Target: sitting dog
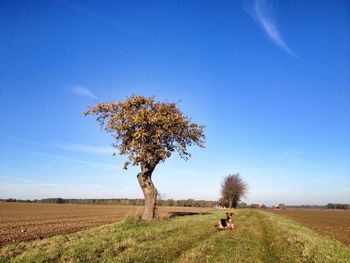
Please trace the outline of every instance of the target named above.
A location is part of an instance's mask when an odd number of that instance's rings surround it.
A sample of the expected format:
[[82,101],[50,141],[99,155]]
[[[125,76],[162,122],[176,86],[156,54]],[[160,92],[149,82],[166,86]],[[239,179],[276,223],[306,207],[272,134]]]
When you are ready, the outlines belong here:
[[218,230],[224,230],[229,229],[233,230],[234,228],[234,224],[232,220],[232,217],[233,213],[226,213],[227,217],[227,219],[219,219],[217,222],[216,226]]

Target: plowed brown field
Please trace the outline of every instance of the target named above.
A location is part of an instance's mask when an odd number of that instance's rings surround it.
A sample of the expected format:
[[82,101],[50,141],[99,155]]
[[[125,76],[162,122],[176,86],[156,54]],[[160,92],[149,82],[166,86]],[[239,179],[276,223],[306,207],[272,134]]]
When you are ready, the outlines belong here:
[[268,210],[277,214],[282,215],[299,222],[308,227],[313,229],[322,234],[333,238],[340,241],[346,245],[350,246],[350,210],[333,210],[301,209],[287,209],[285,210]]
[[[0,202],[0,245],[16,242],[25,241],[66,233],[75,232],[84,229],[121,220],[128,216],[138,215],[142,213],[144,207],[138,206],[108,205],[88,205],[66,204],[50,204],[28,203],[10,203]],[[200,213],[209,210],[204,208],[168,207],[159,207],[159,213],[161,217],[166,217],[172,214],[179,213]]]

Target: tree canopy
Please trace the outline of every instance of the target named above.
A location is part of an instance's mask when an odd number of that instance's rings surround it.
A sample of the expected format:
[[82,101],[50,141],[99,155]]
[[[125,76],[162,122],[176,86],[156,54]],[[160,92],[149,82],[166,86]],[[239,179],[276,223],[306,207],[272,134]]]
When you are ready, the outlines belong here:
[[152,96],[148,98],[143,96],[134,95],[123,101],[104,103],[100,103],[86,111],[84,115],[97,115],[97,120],[102,128],[111,134],[117,141],[112,145],[119,150],[119,154],[123,155],[127,155],[129,160],[125,163],[124,168],[126,169],[130,163],[135,166],[141,164],[145,164],[154,167],[160,162],[171,156],[172,152],[177,151],[182,158],[187,159],[190,157],[187,147],[193,144],[203,147],[205,146],[205,141],[204,127],[191,122],[177,107],[175,103],[161,102],[156,102]]
[[240,176],[239,173],[235,173],[237,174],[232,174],[225,177],[222,183],[221,188],[221,194],[222,196],[220,200],[224,205],[229,207],[230,208],[235,208],[238,204],[241,199],[245,194],[247,189],[247,185]]

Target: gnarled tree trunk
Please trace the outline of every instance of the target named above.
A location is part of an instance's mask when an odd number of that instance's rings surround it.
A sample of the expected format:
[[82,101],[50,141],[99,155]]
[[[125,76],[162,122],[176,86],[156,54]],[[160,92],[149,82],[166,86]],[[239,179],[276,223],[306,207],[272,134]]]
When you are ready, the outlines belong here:
[[142,218],[142,219],[147,220],[152,220],[156,217],[157,207],[156,208],[157,200],[157,195],[158,193],[156,188],[153,183],[151,178],[154,167],[153,168],[146,165],[141,165],[141,172],[137,176],[138,181],[143,192],[145,200],[144,211]]

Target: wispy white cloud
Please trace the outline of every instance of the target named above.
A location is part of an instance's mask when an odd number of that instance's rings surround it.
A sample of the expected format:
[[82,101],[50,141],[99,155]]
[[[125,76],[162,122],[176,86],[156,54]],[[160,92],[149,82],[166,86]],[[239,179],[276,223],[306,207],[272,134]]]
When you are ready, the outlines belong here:
[[112,155],[114,152],[112,148],[113,147],[103,147],[91,146],[79,144],[59,144],[55,145],[52,145],[56,148],[69,151],[76,152],[94,154],[107,154]]
[[79,96],[83,96],[96,99],[97,98],[95,94],[87,88],[83,86],[77,85],[75,85],[71,87],[70,90],[71,93]]
[[253,4],[247,11],[250,16],[254,19],[266,34],[275,44],[290,54],[294,55],[293,51],[289,47],[281,35],[278,29],[277,23],[276,23],[272,8],[273,4],[273,0],[254,0]]
[[145,35],[135,31],[135,30],[129,27],[117,20],[116,21],[116,16],[112,17],[105,13],[100,13],[97,9],[87,8],[87,6],[83,4],[78,4],[71,1],[60,1],[56,0],[58,1],[53,1],[53,3],[82,15],[86,16],[93,19],[97,22],[102,23],[102,24],[112,26],[112,27],[137,37],[142,37],[143,39],[152,40]]
[[50,147],[49,145],[40,143],[33,141],[17,137],[7,135],[3,134],[0,134],[0,138],[3,138],[4,139],[13,141],[22,143],[29,144],[41,147]]
[[0,134],[0,138],[3,138],[18,142],[19,142],[35,146],[37,146],[45,148],[54,148],[72,152],[86,153],[91,154],[111,155],[115,152],[111,146],[107,147],[103,147],[87,145],[71,143],[57,144],[48,144],[38,143],[38,142],[20,138],[6,135]]
[[[47,157],[62,161],[80,165],[88,166],[93,168],[107,170],[114,170],[112,171],[118,170],[116,169],[119,168],[114,165],[106,164],[92,161],[81,159],[73,158],[62,155],[56,154],[52,154],[40,151],[29,150],[25,150],[28,152],[32,154],[36,154],[45,157]],[[121,167],[120,170],[122,170]]]
[[118,187],[118,191],[116,191],[116,186],[118,186],[117,180],[109,181],[107,185],[103,180],[95,181],[97,182],[86,183],[67,181],[63,181],[60,183],[53,183],[44,179],[37,180],[33,179],[32,180],[17,178],[13,179],[12,177],[7,175],[6,177],[6,181],[0,181],[0,198],[7,198],[30,199],[53,198],[61,197],[62,198],[123,198],[127,196],[131,198],[141,198],[142,192],[138,190],[136,184],[130,187],[128,186]]
[[345,187],[337,189],[342,192],[348,192],[350,195],[350,187]]

